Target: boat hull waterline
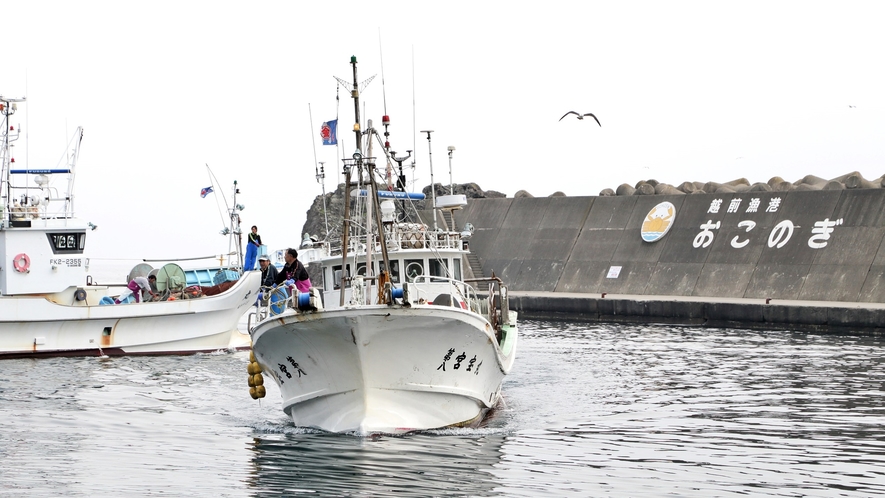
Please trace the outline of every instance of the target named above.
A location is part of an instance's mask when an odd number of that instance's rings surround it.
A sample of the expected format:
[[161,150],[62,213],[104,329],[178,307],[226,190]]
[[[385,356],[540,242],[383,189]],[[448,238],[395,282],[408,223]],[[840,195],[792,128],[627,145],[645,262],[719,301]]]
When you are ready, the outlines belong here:
[[284,410],[297,426],[310,427],[332,432],[377,433],[394,434],[447,427],[477,425],[500,400],[502,380],[513,365],[517,335],[515,328],[499,349],[492,327],[478,315],[453,307],[429,305],[402,306],[370,305],[313,313],[280,315],[259,325],[252,333],[254,353],[265,373],[273,376],[281,391]]

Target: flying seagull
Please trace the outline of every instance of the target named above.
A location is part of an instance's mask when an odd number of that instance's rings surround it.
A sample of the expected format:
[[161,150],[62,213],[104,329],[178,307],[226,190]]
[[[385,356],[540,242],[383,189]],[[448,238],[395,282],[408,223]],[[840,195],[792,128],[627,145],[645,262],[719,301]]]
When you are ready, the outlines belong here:
[[601,124],[598,119],[594,114],[590,113],[581,114],[574,111],[569,111],[560,118],[560,121],[570,114],[572,114],[576,115],[578,120],[583,120],[585,116],[589,116],[592,117],[601,127]]

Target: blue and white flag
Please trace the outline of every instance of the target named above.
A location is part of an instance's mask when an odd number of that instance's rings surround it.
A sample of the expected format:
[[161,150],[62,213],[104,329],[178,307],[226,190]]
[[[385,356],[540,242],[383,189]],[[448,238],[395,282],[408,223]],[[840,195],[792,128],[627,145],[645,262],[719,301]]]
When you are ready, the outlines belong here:
[[202,189],[200,194],[202,198],[205,198],[208,194],[213,192],[213,190],[212,186],[210,186]]
[[337,145],[337,119],[333,120],[322,123],[321,128],[321,136],[323,145]]

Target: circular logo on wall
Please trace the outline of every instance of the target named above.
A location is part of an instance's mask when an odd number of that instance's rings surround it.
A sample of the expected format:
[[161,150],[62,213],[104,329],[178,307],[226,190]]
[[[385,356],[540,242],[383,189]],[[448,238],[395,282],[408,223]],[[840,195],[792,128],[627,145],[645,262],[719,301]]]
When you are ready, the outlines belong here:
[[669,230],[675,220],[675,206],[671,203],[666,201],[658,204],[648,212],[641,226],[641,237],[646,242],[655,242],[663,237]]

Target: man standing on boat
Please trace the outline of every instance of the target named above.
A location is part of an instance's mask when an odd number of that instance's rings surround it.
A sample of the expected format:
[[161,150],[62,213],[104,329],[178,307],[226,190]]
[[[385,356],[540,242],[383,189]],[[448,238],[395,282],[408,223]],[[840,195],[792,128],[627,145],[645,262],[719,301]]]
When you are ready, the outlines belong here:
[[244,271],[250,271],[255,269],[256,258],[258,254],[260,246],[262,245],[261,238],[257,231],[257,226],[252,226],[251,231],[248,235],[248,240],[245,259]]
[[275,280],[275,284],[279,284],[286,281],[294,284],[300,293],[309,292],[311,285],[309,274],[301,262],[297,260],[297,251],[293,248],[288,248],[284,256],[286,263],[282,270],[279,273]]
[[274,285],[279,273],[277,269],[274,265],[270,264],[268,256],[263,255],[258,258],[259,265],[262,273],[261,284],[262,287],[271,287]]

